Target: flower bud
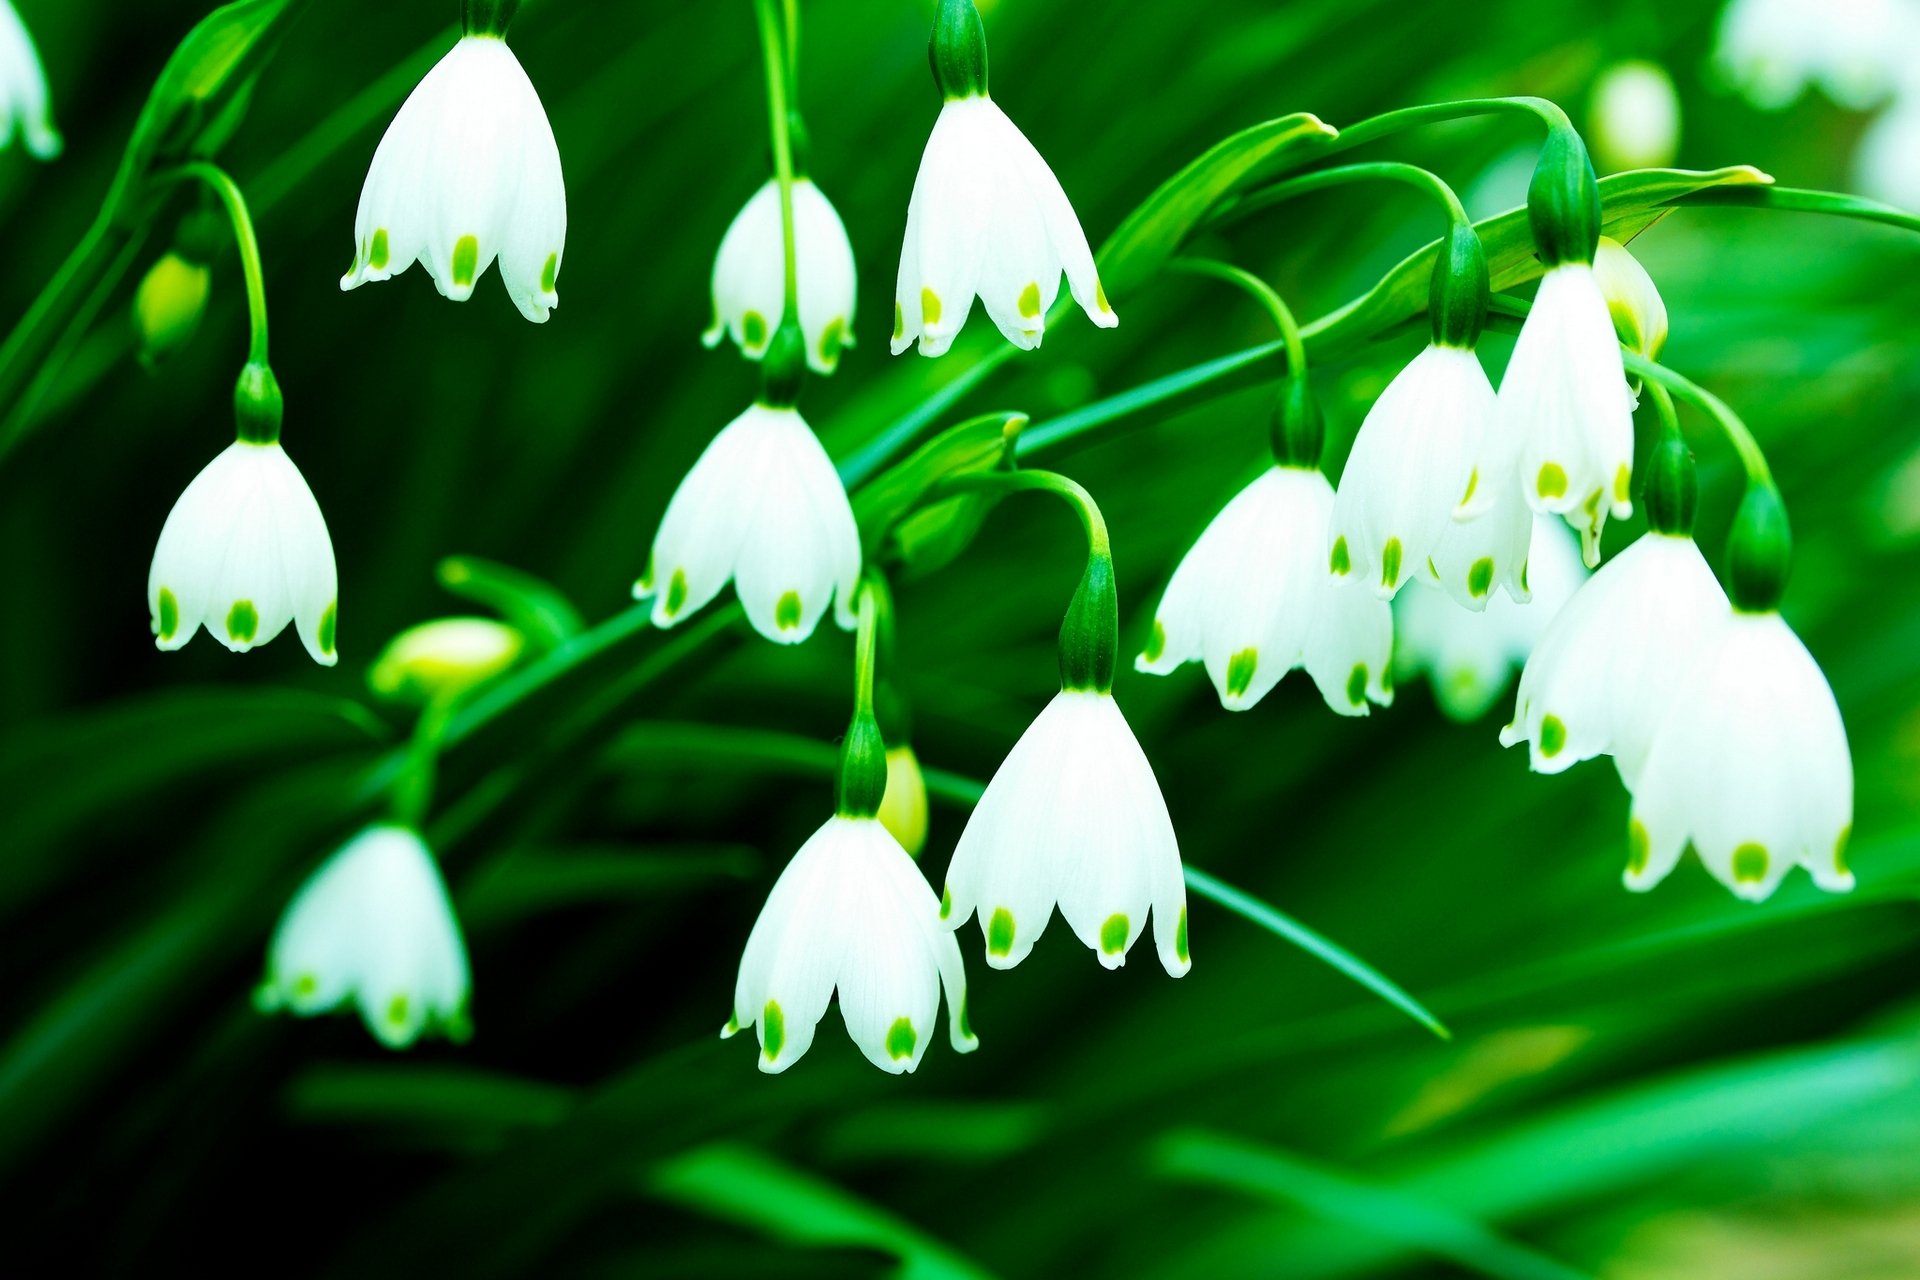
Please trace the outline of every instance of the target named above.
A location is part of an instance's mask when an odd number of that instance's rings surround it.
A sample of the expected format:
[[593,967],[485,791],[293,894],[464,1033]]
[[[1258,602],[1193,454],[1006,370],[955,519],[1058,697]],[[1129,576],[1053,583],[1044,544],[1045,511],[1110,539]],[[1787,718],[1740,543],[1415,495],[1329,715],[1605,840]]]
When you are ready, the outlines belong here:
[[1778,490],[1769,482],[1751,482],[1736,513],[1728,544],[1728,594],[1735,608],[1742,613],[1764,613],[1776,611],[1783,594],[1791,565],[1791,536],[1787,514]]
[[1595,275],[1607,303],[1617,333],[1623,345],[1649,359],[1657,359],[1668,335],[1668,314],[1662,298],[1646,270],[1624,246],[1609,237],[1600,237],[1594,259]]
[[917,858],[925,847],[929,829],[929,807],[925,779],[912,746],[900,745],[888,748],[886,754],[887,776],[885,790],[878,813],[879,820],[910,855]]
[[283,416],[283,398],[277,380],[270,367],[264,363],[251,361],[244,367],[236,385],[234,401],[238,439],[255,444],[271,444],[278,442]]
[[953,100],[988,96],[987,50],[983,24],[972,0],[939,0],[929,44],[929,57],[934,78],[945,99]]
[[419,624],[394,636],[369,668],[368,683],[374,694],[397,701],[422,702],[470,689],[509,668],[525,649],[525,639],[515,627],[484,617],[447,617]]
[[132,308],[132,322],[142,365],[150,370],[189,344],[199,325],[209,298],[211,273],[208,266],[171,251],[156,261],[138,286]]
[[836,803],[836,815],[844,818],[871,818],[879,813],[887,789],[889,770],[885,745],[877,721],[871,712],[864,709],[856,712],[841,746]]
[[1601,227],[1601,208],[1596,176],[1584,142],[1571,127],[1551,128],[1543,145],[1528,193],[1529,222],[1538,253],[1547,268],[1570,262],[1592,263]]
[[1436,260],[1430,290],[1430,312],[1432,339],[1438,345],[1467,349],[1474,347],[1483,329],[1489,301],[1489,272],[1484,249],[1472,224],[1461,222],[1453,224]]
[[1691,452],[1677,430],[1667,430],[1655,445],[1648,459],[1644,499],[1650,527],[1658,533],[1691,537],[1693,529],[1698,493],[1696,470]]
[[1085,571],[1067,612],[1059,635],[1059,662],[1063,690],[1107,693],[1112,687],[1117,651],[1118,609],[1112,557],[1102,550],[1090,555]]

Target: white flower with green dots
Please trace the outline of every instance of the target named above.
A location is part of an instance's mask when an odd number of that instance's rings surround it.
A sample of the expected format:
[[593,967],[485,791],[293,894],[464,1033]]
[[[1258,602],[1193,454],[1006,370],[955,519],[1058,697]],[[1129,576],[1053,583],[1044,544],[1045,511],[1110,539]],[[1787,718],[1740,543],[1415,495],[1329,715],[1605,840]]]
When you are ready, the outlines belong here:
[[[702,338],[709,348],[729,337],[746,357],[757,360],[765,355],[785,310],[784,235],[779,183],[772,178],[757,191],[727,228],[716,256],[711,279],[713,322]],[[835,372],[842,349],[852,346],[857,287],[854,253],[840,215],[814,182],[802,175],[791,182],[795,236],[797,304],[809,368],[823,376]]]

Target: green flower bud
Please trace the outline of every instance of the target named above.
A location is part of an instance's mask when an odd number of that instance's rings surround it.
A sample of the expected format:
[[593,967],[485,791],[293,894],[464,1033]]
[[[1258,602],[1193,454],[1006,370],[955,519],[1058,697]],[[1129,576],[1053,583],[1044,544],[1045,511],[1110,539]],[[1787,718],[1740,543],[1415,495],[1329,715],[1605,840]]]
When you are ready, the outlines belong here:
[[1323,451],[1325,435],[1324,414],[1303,371],[1299,376],[1290,376],[1283,382],[1280,396],[1275,408],[1270,430],[1272,453],[1277,463],[1283,466],[1311,469],[1319,467]]
[[837,786],[836,809],[837,816],[868,818],[878,815],[886,791],[888,772],[885,743],[876,719],[870,711],[862,710],[856,712],[842,745]]
[[238,440],[259,444],[269,444],[278,442],[283,416],[283,397],[274,374],[267,364],[250,361],[244,368],[237,382],[234,397]]
[[469,35],[483,35],[504,36],[520,5],[520,0],[462,0],[462,19],[465,32]]
[[211,268],[170,251],[155,262],[137,288],[132,309],[132,321],[141,364],[151,370],[188,344],[200,325],[210,294]]
[[983,23],[972,0],[939,0],[929,44],[929,56],[934,78],[945,99],[955,100],[988,95],[987,49]]
[[1694,458],[1678,431],[1667,430],[1656,443],[1647,462],[1644,501],[1650,526],[1655,532],[1691,537],[1699,494]]
[[929,831],[929,807],[925,779],[915,753],[909,745],[889,747],[886,752],[887,774],[885,793],[877,817],[909,855],[917,858],[924,849]]
[[1430,290],[1430,314],[1432,338],[1436,344],[1470,350],[1476,343],[1483,329],[1489,303],[1489,273],[1484,248],[1474,227],[1469,223],[1454,223],[1436,259]]
[[1551,128],[1543,145],[1528,194],[1529,221],[1536,247],[1543,262],[1549,268],[1566,262],[1593,262],[1601,228],[1601,208],[1596,176],[1584,142],[1571,127]]
[[1750,614],[1776,611],[1783,596],[1790,568],[1792,549],[1788,517],[1780,494],[1770,483],[1750,483],[1735,516],[1728,544],[1729,596],[1736,609]]
[[804,334],[790,309],[776,330],[761,360],[762,384],[760,403],[768,407],[789,408],[796,406],[806,371],[806,344]]
[[447,617],[419,624],[393,637],[368,670],[368,685],[380,697],[406,702],[423,702],[469,689],[509,668],[525,649],[525,638],[515,627],[484,617]]
[[1059,636],[1059,662],[1063,690],[1105,692],[1111,689],[1116,664],[1118,623],[1117,591],[1111,555],[1102,549],[1090,555],[1081,581],[1066,614]]

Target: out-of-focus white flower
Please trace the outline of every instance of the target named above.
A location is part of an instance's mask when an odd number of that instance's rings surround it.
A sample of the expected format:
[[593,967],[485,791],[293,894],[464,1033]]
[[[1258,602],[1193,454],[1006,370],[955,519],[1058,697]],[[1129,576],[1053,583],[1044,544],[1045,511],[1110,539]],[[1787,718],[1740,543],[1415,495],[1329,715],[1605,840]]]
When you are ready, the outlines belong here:
[[807,840],[778,878],[749,936],[738,973],[731,1016],[721,1034],[726,1038],[749,1026],[757,1029],[761,1071],[780,1073],[804,1055],[836,989],[849,1035],[873,1065],[894,1074],[913,1071],[927,1048],[945,986],[950,1043],[957,1052],[970,1052],[978,1043],[967,1023],[965,970],[956,938],[940,924],[940,905],[914,861],[878,820],[836,815]]
[[1626,886],[1645,891],[1666,877],[1690,844],[1712,874],[1743,900],[1763,901],[1796,862],[1807,869],[1816,885],[1830,892],[1848,892],[1855,882],[1844,857],[1852,820],[1853,773],[1845,731],[1830,685],[1803,644],[1776,612],[1749,613],[1729,612],[1673,692],[1633,787]]
[[[1916,85],[1897,99],[1894,105],[1870,125],[1861,140],[1853,160],[1854,183],[1860,193],[1910,211],[1920,211],[1920,72],[1916,72]],[[1920,62],[1920,45],[1916,46],[1912,56]]]
[[750,622],[763,636],[783,644],[807,640],[832,600],[840,626],[850,630],[855,626],[853,599],[862,560],[857,528],[844,486],[820,442],[795,409],[756,403],[723,429],[702,454],[673,495],[653,545],[647,573],[634,587],[635,599],[653,599],[653,623],[668,628],[707,605],[731,579]]
[[1510,686],[1514,668],[1524,662],[1587,576],[1574,540],[1557,519],[1535,516],[1517,503],[1531,531],[1530,548],[1518,571],[1532,588],[1529,600],[1479,597],[1480,610],[1464,609],[1423,574],[1424,587],[1403,592],[1394,603],[1394,671],[1399,681],[1425,674],[1441,711],[1454,721],[1471,722],[1483,716]]
[[270,943],[266,977],[255,993],[255,1005],[265,1013],[285,1009],[298,1016],[312,1016],[355,1002],[369,1031],[389,1048],[406,1048],[423,1034],[438,1032],[463,1041],[471,1029],[466,1015],[471,983],[465,946],[434,857],[415,831],[395,824],[369,827],[332,855],[292,897]]
[[343,290],[386,279],[422,261],[444,297],[463,302],[497,257],[508,293],[527,320],[543,323],[557,302],[557,278],[562,265],[567,224],[566,196],[557,144],[537,92],[504,40],[495,34],[468,34],[424,77],[394,119],[374,155],[355,218],[355,261],[341,282]]
[[337,580],[334,556],[325,520],[305,480],[279,444],[240,440],[229,446],[198,474],[178,499],[163,526],[150,570],[147,596],[157,647],[170,651],[184,646],[201,626],[233,651],[243,652],[272,640],[292,621],[311,657],[325,666],[335,665]]
[[57,158],[63,147],[63,139],[53,123],[48,86],[39,53],[11,0],[0,0],[0,150],[10,145],[17,130],[29,152],[40,161]]
[[[1304,665],[1331,709],[1346,715],[1366,715],[1369,699],[1383,706],[1391,704],[1392,611],[1370,591],[1341,586],[1329,569],[1328,529],[1336,501],[1333,489],[1318,468],[1274,466],[1238,493],[1214,518],[1178,565],[1161,601],[1146,649],[1135,660],[1138,671],[1164,676],[1190,661],[1203,661],[1225,708],[1241,711],[1259,702],[1289,671]],[[1344,547],[1331,553],[1334,569],[1352,571]]]
[[1786,107],[1810,84],[1818,83],[1838,104],[1854,109],[1866,109],[1882,99],[1910,74],[1920,42],[1920,16],[1911,0],[1731,0],[1721,15],[1712,61],[1718,72],[1754,105],[1771,111]]
[[[730,225],[721,242],[712,273],[713,323],[702,338],[709,348],[728,335],[746,357],[757,360],[765,353],[784,312],[785,250],[778,181],[770,180],[757,191]],[[811,180],[797,177],[792,186],[799,320],[806,339],[807,364],[822,375],[833,373],[843,347],[852,346],[856,289],[855,258],[843,222],[829,201]]]
[[1663,66],[1649,61],[1631,60],[1613,64],[1600,73],[1593,86],[1588,135],[1603,171],[1667,167],[1677,155],[1680,132],[1680,100],[1671,76]]
[[486,617],[447,617],[419,624],[395,635],[368,670],[368,684],[380,696],[423,701],[473,687],[509,668],[525,649],[525,638],[516,628]]
[[1353,571],[1340,580],[1369,588],[1382,599],[1390,599],[1405,581],[1426,566],[1452,521],[1453,509],[1466,491],[1496,411],[1496,394],[1474,351],[1435,343],[1428,346],[1394,378],[1366,415],[1343,471],[1333,510],[1331,532],[1335,547],[1344,546]]
[[1190,969],[1183,870],[1172,822],[1152,768],[1110,693],[1071,689],[1060,692],[1031,724],[995,773],[960,838],[950,866],[940,912],[952,930],[977,913],[991,967],[1009,969],[1025,958],[1050,922],[1056,905],[1074,933],[1109,970],[1121,966],[1152,912],[1156,948],[1165,971],[1178,978]]

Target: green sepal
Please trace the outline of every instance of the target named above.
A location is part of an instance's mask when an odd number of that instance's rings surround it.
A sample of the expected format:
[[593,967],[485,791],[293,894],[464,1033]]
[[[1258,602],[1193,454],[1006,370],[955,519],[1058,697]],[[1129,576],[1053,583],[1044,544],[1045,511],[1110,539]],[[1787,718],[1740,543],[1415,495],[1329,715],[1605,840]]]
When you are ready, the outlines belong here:
[[863,708],[856,711],[841,747],[836,790],[836,814],[841,817],[870,818],[877,816],[886,789],[887,773],[885,741],[874,713]]
[[469,35],[481,35],[504,36],[520,5],[520,0],[462,0],[462,22],[465,33]]
[[1791,534],[1785,506],[1777,489],[1768,482],[1751,482],[1737,510],[1728,541],[1728,594],[1735,608],[1745,613],[1764,613],[1776,610],[1783,596],[1790,569],[1792,555]]
[[1109,692],[1113,683],[1118,645],[1118,614],[1116,585],[1111,555],[1101,550],[1090,554],[1084,574],[1066,614],[1059,636],[1059,663],[1063,690]]
[[983,23],[972,0],[939,0],[929,43],[929,59],[935,82],[947,101],[988,95],[988,72],[987,49]]
[[1542,148],[1528,192],[1528,217],[1535,245],[1542,262],[1549,268],[1566,262],[1593,262],[1602,226],[1601,203],[1597,179],[1585,143],[1571,126],[1552,127]]
[[1678,430],[1667,430],[1655,444],[1647,462],[1644,500],[1650,527],[1657,533],[1690,537],[1694,526],[1698,494],[1696,469],[1692,454]]
[[1483,331],[1490,297],[1490,275],[1485,250],[1473,225],[1465,221],[1453,224],[1436,257],[1431,284],[1429,309],[1432,339],[1436,344],[1463,349],[1473,349]]
[[234,396],[237,439],[256,444],[273,444],[278,442],[283,416],[283,398],[277,379],[269,366],[264,363],[251,361],[244,367],[236,385]]
[[1282,466],[1317,469],[1322,458],[1325,436],[1324,414],[1306,376],[1302,374],[1285,378],[1274,412],[1270,431],[1272,452],[1276,463]]
[[805,338],[796,316],[790,308],[772,337],[761,361],[762,387],[759,402],[767,407],[793,408],[797,403],[807,368]]

